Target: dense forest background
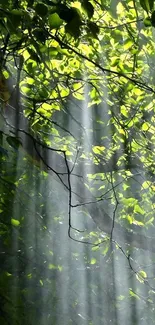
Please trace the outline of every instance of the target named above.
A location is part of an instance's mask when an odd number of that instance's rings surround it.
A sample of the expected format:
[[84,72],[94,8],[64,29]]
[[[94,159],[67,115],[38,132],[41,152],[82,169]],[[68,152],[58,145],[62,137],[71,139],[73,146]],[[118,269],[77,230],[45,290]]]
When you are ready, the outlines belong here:
[[0,7],[0,325],[70,325],[122,325],[155,324],[155,220],[154,216],[155,202],[155,20],[154,0],[121,0],[83,0],[79,1],[51,0],[42,1],[34,0],[0,0]]

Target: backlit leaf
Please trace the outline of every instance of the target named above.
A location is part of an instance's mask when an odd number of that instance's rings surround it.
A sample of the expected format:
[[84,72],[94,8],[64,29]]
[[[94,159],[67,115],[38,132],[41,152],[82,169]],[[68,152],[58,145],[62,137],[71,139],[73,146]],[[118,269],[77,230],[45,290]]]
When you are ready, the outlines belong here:
[[101,154],[105,149],[105,147],[103,146],[94,146],[93,149],[92,149],[95,154]]
[[134,212],[139,213],[143,215],[145,212],[137,203],[134,207]]
[[147,275],[145,271],[142,270],[138,272],[136,276],[137,280],[141,283],[144,283],[144,281],[147,277]]
[[94,265],[94,263],[95,265],[97,261],[96,258],[92,258],[90,262],[90,264]]
[[12,218],[11,219],[11,224],[16,227],[18,227],[20,225],[20,221],[16,219]]
[[62,25],[63,21],[59,16],[57,13],[54,13],[50,15],[49,18],[49,24],[51,29],[58,28]]

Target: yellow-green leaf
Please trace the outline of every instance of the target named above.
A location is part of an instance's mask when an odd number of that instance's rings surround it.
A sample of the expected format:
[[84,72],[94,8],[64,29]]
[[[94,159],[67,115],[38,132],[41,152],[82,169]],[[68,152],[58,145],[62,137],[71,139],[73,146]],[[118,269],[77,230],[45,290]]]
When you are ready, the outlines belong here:
[[136,277],[137,279],[140,283],[144,283],[144,281],[147,277],[147,275],[145,271],[141,270],[137,273]]
[[96,258],[92,258],[90,262],[91,265],[92,263],[92,265],[96,264]]
[[49,24],[52,30],[53,29],[58,28],[62,25],[63,21],[59,16],[57,13],[54,13],[50,15],[49,18]]
[[16,219],[12,218],[11,220],[11,224],[16,227],[18,227],[20,225],[20,221]]
[[93,148],[93,152],[96,154],[101,154],[105,149],[105,147],[103,146],[94,146]]

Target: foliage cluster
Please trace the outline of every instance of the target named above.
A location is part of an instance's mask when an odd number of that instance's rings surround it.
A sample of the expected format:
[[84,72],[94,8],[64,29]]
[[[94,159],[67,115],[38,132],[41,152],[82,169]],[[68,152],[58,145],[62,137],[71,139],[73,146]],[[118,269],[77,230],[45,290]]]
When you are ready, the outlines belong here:
[[[154,37],[155,15],[154,1],[150,0],[130,1],[91,0],[71,1],[3,0],[0,4],[0,103],[1,107],[0,134],[0,262],[2,266],[0,274],[0,292],[1,310],[0,323],[5,324],[87,324],[92,325],[109,324],[112,318],[113,324],[125,323],[129,324],[150,324],[154,324],[154,265],[155,241],[153,235],[154,231],[155,153],[155,75],[154,70],[155,50]],[[79,242],[88,243],[82,251]],[[77,242],[71,242],[67,237],[67,227],[69,236]],[[86,279],[86,293],[82,290]]]

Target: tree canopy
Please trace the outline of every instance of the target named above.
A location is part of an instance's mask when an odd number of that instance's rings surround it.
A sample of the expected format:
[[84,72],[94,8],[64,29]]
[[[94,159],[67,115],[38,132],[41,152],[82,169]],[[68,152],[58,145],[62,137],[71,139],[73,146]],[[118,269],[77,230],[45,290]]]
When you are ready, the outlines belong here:
[[[108,324],[112,320],[113,324],[120,324],[124,322],[124,308],[129,319],[125,324],[154,324],[154,302],[155,285],[154,281],[155,239],[154,235],[155,181],[155,75],[155,44],[154,39],[155,15],[154,0],[129,1],[90,0],[72,1],[58,0],[34,1],[5,0],[0,2],[0,114],[0,242],[1,246],[0,299],[2,303],[0,320],[1,324],[87,324],[91,325]],[[82,283],[87,278],[87,294],[83,294]],[[68,287],[70,291],[67,305],[65,305],[65,291]],[[97,279],[104,265],[104,280]],[[84,296],[87,303],[87,315],[83,315],[86,311],[83,306]],[[95,300],[96,314],[92,314],[91,308]],[[80,274],[79,281],[75,280],[74,273]],[[102,303],[108,306],[106,312],[102,310]],[[109,279],[115,278],[116,283],[112,283]],[[100,287],[104,287],[103,297]],[[64,292],[59,291],[62,285]],[[66,256],[70,251],[70,259]]]

